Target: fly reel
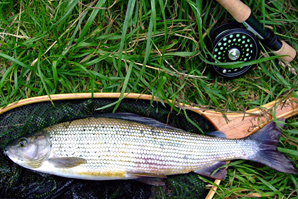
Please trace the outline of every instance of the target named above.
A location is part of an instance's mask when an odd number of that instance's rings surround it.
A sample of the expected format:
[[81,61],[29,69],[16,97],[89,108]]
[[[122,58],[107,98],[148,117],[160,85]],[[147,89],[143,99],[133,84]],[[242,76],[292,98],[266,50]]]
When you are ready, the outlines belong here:
[[[205,42],[209,51],[211,54],[209,58],[211,62],[217,63],[246,62],[254,60],[258,58],[259,54],[259,44],[257,39],[255,35],[251,32],[246,29],[242,24],[236,23],[227,23],[229,24],[224,24],[216,28],[210,32],[209,37],[205,37]],[[252,65],[245,66],[241,67],[229,68],[220,67],[215,65],[211,65],[215,72],[222,76],[231,78],[236,77],[242,75],[252,68]]]

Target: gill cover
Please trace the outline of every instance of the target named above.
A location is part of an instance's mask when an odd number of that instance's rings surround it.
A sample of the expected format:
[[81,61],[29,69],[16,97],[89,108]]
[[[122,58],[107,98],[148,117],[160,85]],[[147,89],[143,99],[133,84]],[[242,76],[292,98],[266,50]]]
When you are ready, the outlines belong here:
[[49,153],[50,153],[51,147],[48,137],[39,133],[39,134],[32,136],[27,138],[23,137],[17,140],[5,148],[5,152],[11,160],[12,160],[22,166],[32,168],[38,168],[42,163],[44,159],[48,157]]

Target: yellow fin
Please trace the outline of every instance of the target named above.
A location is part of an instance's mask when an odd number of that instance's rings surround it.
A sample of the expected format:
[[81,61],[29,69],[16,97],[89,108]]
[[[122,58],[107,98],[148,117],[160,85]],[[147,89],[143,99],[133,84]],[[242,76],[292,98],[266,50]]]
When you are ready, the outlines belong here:
[[56,168],[71,168],[87,162],[88,161],[82,158],[74,157],[62,157],[60,158],[52,158],[48,159],[49,163],[53,164]]

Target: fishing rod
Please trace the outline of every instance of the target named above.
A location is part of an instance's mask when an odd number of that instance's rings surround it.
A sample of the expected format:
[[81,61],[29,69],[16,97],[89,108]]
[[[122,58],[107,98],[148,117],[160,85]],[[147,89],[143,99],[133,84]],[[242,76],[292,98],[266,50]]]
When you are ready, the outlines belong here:
[[[257,59],[259,52],[259,46],[257,41],[258,39],[274,53],[279,56],[282,61],[289,64],[295,58],[297,53],[295,49],[284,41],[277,38],[277,36],[271,29],[267,28],[262,24],[253,16],[250,8],[240,0],[215,0],[220,4],[229,12],[238,23],[234,23],[224,24],[211,31],[210,36],[211,43],[206,42],[212,54],[219,62],[250,61]],[[214,66],[213,67],[217,73],[225,77],[234,77],[239,76],[247,72],[251,67],[251,65],[239,68],[225,68]],[[226,45],[230,47],[225,50]]]

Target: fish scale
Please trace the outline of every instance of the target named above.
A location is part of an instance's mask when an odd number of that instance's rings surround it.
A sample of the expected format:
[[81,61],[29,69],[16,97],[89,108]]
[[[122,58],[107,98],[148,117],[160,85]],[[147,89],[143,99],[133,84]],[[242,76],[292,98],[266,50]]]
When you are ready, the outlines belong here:
[[[205,165],[212,164],[212,160],[222,161],[231,158],[240,158],[243,154],[234,152],[233,148],[241,148],[249,154],[251,150],[256,144],[251,141],[248,145],[237,140],[228,140],[220,138],[215,138],[193,134],[182,131],[165,129],[153,127],[133,122],[107,118],[89,118],[72,122],[67,125],[64,123],[56,125],[44,130],[49,132],[51,137],[52,149],[56,156],[61,157],[70,157],[74,155],[77,157],[83,157],[88,160],[86,165],[81,165],[88,169],[100,168],[121,169],[126,172],[134,171],[136,173],[152,173],[158,175],[169,175],[184,172],[185,173],[199,169],[201,165]],[[71,143],[64,140],[74,134],[78,139]],[[216,145],[219,141],[224,142],[221,148]],[[59,150],[62,146],[64,150]],[[168,167],[172,167],[169,171]],[[75,144],[76,148],[72,147]],[[72,153],[76,150],[75,154]]]
[[[225,164],[225,160],[241,159],[257,161],[282,172],[297,173],[294,163],[283,154],[277,151],[276,145],[281,134],[281,130],[277,127],[275,123],[271,123],[248,138],[240,139],[232,139],[222,138],[222,132],[213,132],[213,136],[202,135],[191,133],[170,127],[164,129],[165,125],[151,119],[138,116],[125,114],[130,120],[104,117],[88,118],[57,124],[42,130],[27,138],[21,138],[5,148],[5,152],[10,159],[22,166],[33,170],[65,177],[89,180],[141,179],[145,177],[163,177],[170,175],[194,172],[211,177],[221,179],[225,177],[226,170],[222,167],[214,173],[216,169]],[[151,185],[153,180],[148,180]]]

